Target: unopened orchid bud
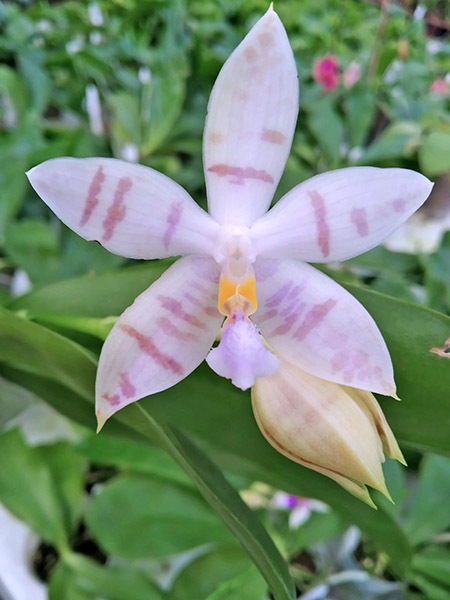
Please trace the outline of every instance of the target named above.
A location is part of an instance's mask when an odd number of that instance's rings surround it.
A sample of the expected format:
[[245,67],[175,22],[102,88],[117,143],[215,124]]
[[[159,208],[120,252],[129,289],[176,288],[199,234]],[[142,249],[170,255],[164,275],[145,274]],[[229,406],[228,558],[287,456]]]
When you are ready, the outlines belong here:
[[275,449],[295,462],[328,476],[344,487],[348,491],[373,506],[366,485],[371,486],[390,498],[385,483],[381,464],[385,461],[383,450],[387,455],[404,462],[401,452],[379,406],[371,393],[350,388],[313,376],[284,361],[273,375],[257,379],[252,391],[252,401],[255,417],[263,434]]

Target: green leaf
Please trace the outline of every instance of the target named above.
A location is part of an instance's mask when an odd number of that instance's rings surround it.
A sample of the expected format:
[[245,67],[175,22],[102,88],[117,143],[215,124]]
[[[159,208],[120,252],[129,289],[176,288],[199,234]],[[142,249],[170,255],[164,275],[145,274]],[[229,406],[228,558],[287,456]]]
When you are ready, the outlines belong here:
[[162,592],[152,584],[142,572],[132,567],[104,567],[80,554],[66,553],[63,557],[64,565],[73,573],[76,587],[96,598],[100,597],[106,600],[161,600],[165,597]]
[[48,225],[41,221],[35,220],[24,220],[9,226],[6,231],[5,242],[5,250],[15,266],[24,269],[34,284],[43,284],[59,279],[61,275],[61,260],[59,254],[58,239],[54,230]]
[[421,465],[417,489],[405,522],[405,529],[412,543],[416,545],[429,539],[434,535],[444,531],[450,524],[450,507],[448,500],[450,493],[450,458],[430,455],[424,458]]
[[84,489],[86,465],[85,460],[77,453],[72,445],[67,443],[56,443],[58,444],[44,445],[36,448],[42,458],[43,463],[47,465],[52,475],[55,493],[64,516],[64,522],[65,528],[69,535],[75,531],[83,507],[85,491]]
[[48,600],[95,600],[95,596],[80,589],[76,584],[76,577],[60,560],[51,572],[48,584]]
[[425,138],[425,140],[419,149],[419,161],[421,170],[427,175],[431,177],[445,173],[450,170],[450,131],[434,131]]
[[81,454],[95,464],[116,466],[122,470],[151,475],[184,486],[193,487],[192,481],[167,453],[160,448],[151,446],[146,442],[112,436],[104,432],[100,435],[87,433],[83,440],[78,444],[77,449]]
[[237,576],[231,580],[220,585],[218,589],[208,596],[206,600],[265,600],[267,591],[265,583],[256,569],[253,567],[243,573]]
[[[214,591],[222,582],[233,578],[249,568],[251,564],[249,557],[241,547],[236,544],[225,546],[216,547],[209,551],[198,556],[181,571],[176,578],[171,588],[171,599],[178,600],[202,600]],[[264,589],[267,587],[263,579]]]
[[345,101],[345,113],[349,137],[350,146],[354,147],[362,145],[367,135],[373,119],[374,112],[376,107],[374,94],[367,88],[360,89],[356,88],[347,97]]
[[96,365],[96,361],[89,352],[68,339],[40,326],[25,320],[0,307],[0,360],[16,368],[51,379],[63,385],[84,398],[92,400]]
[[410,577],[411,583],[416,587],[422,590],[426,595],[426,600],[448,600],[449,596],[449,591],[448,587],[443,587],[429,579],[427,577],[417,573],[413,573]]
[[145,417],[145,433],[156,439],[183,468],[190,476],[204,497],[226,524],[230,530],[245,548],[267,582],[275,600],[291,599],[295,597],[295,589],[286,564],[264,528],[256,517],[242,500],[239,495],[229,484],[221,472],[209,458],[182,432],[156,421],[151,414],[139,405],[132,406]]
[[447,547],[431,546],[419,554],[415,555],[412,562],[412,569],[417,572],[434,580],[435,582],[440,583],[448,587],[450,593],[450,552]]
[[156,559],[184,552],[194,547],[221,541],[230,543],[232,539],[228,531],[195,490],[158,478],[135,474],[124,474],[115,477],[103,486],[99,492],[92,498],[87,508],[85,517],[90,529],[99,543],[108,553],[121,558],[134,559]]
[[379,398],[384,412],[398,440],[414,448],[446,454],[450,454],[450,438],[448,431],[450,420],[450,371],[447,359],[430,353],[431,348],[443,345],[450,329],[450,318],[434,311],[363,288],[351,285],[344,285],[348,290],[362,303],[374,318],[387,344],[393,361],[397,392],[402,401],[398,402],[383,397]]
[[417,123],[405,121],[406,122],[396,122],[388,126],[381,134],[366,150],[360,159],[358,159],[357,164],[363,165],[386,160],[396,159],[410,156],[420,144],[421,127]]
[[308,125],[316,138],[322,150],[330,162],[331,166],[339,165],[343,128],[340,118],[334,109],[329,98],[324,98],[314,103],[312,107],[308,120]]
[[2,458],[2,467],[0,471],[0,501],[16,516],[28,524],[43,539],[61,549],[65,548],[67,544],[67,534],[65,516],[60,496],[56,491],[55,480],[39,449],[28,447],[17,430],[12,430],[1,434],[0,439],[0,454]]
[[88,317],[99,317],[118,316],[143,291],[166,270],[172,261],[162,260],[113,271],[96,275],[83,276],[58,282],[32,291],[28,294],[12,301],[8,307],[15,311],[22,310],[28,310],[33,313],[77,315],[82,315]]
[[27,390],[18,385],[0,377],[0,430],[4,428],[8,423],[35,402],[36,397]]

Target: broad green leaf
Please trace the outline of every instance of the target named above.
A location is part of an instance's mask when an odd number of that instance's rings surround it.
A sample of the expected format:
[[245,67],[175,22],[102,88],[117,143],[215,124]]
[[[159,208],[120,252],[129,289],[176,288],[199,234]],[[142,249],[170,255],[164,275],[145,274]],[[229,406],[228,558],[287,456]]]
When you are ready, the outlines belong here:
[[38,448],[32,448],[26,445],[23,439],[17,430],[12,430],[1,434],[0,439],[0,454],[2,458],[2,467],[0,471],[0,501],[17,517],[25,522],[44,540],[62,550],[66,547],[68,534],[63,506],[59,495],[56,490],[54,477]]
[[425,174],[431,177],[450,171],[450,131],[442,131],[434,131],[428,135],[419,150],[419,161],[421,169]]
[[132,567],[110,567],[102,566],[80,554],[66,553],[62,558],[65,565],[74,576],[74,582],[76,587],[96,598],[101,598],[107,600],[162,600],[165,596],[160,590],[148,580],[144,573]]
[[0,377],[0,430],[2,430],[8,423],[31,405],[32,405],[36,398],[29,390],[25,389],[18,385]]
[[112,479],[92,498],[87,508],[85,517],[88,525],[98,542],[108,554],[127,559],[152,559],[166,557],[186,551],[194,547],[221,541],[230,543],[232,539],[228,531],[196,491],[169,481],[138,474],[123,474]]
[[[64,520],[65,528],[69,535],[73,533],[77,525],[82,511],[85,492],[85,472],[87,466],[82,456],[76,452],[75,448],[71,444],[65,443],[56,443],[58,444],[44,445],[36,448],[42,459],[43,463],[47,465],[51,473],[54,486],[54,492],[57,497],[64,516]],[[33,480],[29,481],[33,486]]]
[[413,153],[420,143],[421,129],[417,123],[404,121],[406,122],[395,122],[387,127],[381,134],[366,150],[360,159],[358,159],[357,164],[363,165],[386,160],[397,159],[404,156],[407,157]]
[[118,466],[122,471],[146,474],[184,486],[192,487],[192,481],[167,453],[160,448],[151,446],[145,442],[110,435],[104,432],[100,435],[87,433],[84,438],[77,446],[77,450],[90,461],[96,464]]
[[421,465],[417,488],[405,521],[405,529],[411,541],[415,545],[428,540],[434,535],[446,530],[450,524],[450,505],[448,501],[450,494],[450,458],[430,455],[424,458]]
[[15,311],[22,310],[28,310],[32,313],[76,315],[82,315],[88,317],[101,317],[118,316],[128,306],[132,303],[136,296],[142,292],[169,267],[172,261],[154,261],[124,269],[100,274],[83,276],[58,282],[32,291],[28,294],[12,301],[8,307]]
[[322,151],[323,151],[332,166],[337,166],[340,161],[340,156],[343,128],[341,120],[339,116],[334,109],[329,98],[325,98],[318,101],[312,106],[308,121],[308,125],[316,138]]
[[181,571],[176,578],[171,588],[170,598],[174,600],[203,600],[216,589],[223,582],[233,578],[249,568],[251,564],[249,557],[242,548],[236,545],[216,547],[198,556]]
[[417,573],[413,573],[410,577],[410,581],[415,587],[420,589],[424,592],[426,600],[448,600],[449,596],[449,590],[447,586],[444,587],[423,575]]
[[96,365],[96,361],[89,352],[68,339],[40,326],[25,320],[0,307],[0,360],[16,368],[51,379],[63,385],[84,398],[92,399]]
[[279,553],[266,531],[257,518],[247,506],[214,463],[182,432],[154,419],[152,415],[139,405],[130,407],[145,417],[145,426],[143,431],[152,439],[156,439],[183,468],[192,479],[206,500],[210,504],[247,551],[268,584],[275,600],[293,599],[295,595],[294,585],[290,577],[287,565]]
[[374,94],[367,88],[360,88],[356,87],[347,97],[345,101],[345,114],[349,136],[350,147],[361,146],[364,142],[373,119],[374,112],[376,107]]
[[450,592],[450,552],[447,547],[431,546],[422,552],[415,555],[412,562],[412,569],[417,572],[432,579],[433,580],[448,587]]
[[80,332],[94,336],[104,341],[118,318],[115,317],[106,317],[102,319],[91,317],[87,317],[76,315],[69,315],[49,313],[27,313],[27,318],[45,326],[54,327],[64,330]]
[[95,600],[95,596],[80,589],[76,584],[76,575],[71,571],[60,561],[59,561],[51,572],[48,584],[48,600]]
[[431,348],[442,346],[450,331],[450,318],[434,311],[363,288],[351,285],[344,285],[348,290],[365,306],[378,325],[388,346],[393,361],[397,392],[402,401],[398,402],[380,396],[380,404],[398,440],[418,449],[424,449],[450,455],[450,437],[448,433],[450,425],[450,371],[448,359],[430,353]]
[[24,220],[17,223],[12,224],[7,228],[5,238],[5,251],[15,266],[25,270],[33,284],[44,284],[61,278],[61,260],[59,255],[58,240],[56,233],[50,226],[40,220]]
[[231,580],[220,585],[217,590],[208,596],[206,600],[265,600],[266,596],[266,584],[256,569],[252,567],[245,572],[237,576]]

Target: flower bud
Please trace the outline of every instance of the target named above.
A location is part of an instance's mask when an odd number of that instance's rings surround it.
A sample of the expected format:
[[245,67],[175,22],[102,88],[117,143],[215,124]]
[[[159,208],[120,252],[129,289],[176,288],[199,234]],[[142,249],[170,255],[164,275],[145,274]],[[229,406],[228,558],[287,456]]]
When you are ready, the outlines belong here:
[[366,485],[373,487],[390,499],[386,486],[381,465],[385,460],[383,451],[390,457],[404,462],[400,449],[374,396],[369,392],[343,386],[313,376],[283,361],[280,368],[270,376],[258,378],[252,390],[252,401],[255,418],[262,433],[273,447],[293,461],[330,477],[354,495],[373,506]]

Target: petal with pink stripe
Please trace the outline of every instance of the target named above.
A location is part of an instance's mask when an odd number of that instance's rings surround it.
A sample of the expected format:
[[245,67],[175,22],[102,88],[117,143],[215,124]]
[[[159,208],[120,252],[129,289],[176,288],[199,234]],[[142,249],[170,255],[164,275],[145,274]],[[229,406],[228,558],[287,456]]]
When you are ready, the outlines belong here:
[[385,343],[373,319],[362,305],[342,287],[321,272],[307,264],[292,260],[258,259],[255,264],[256,290],[258,301],[258,310],[252,317],[271,346],[281,358],[322,379],[387,395],[395,395],[392,363]]
[[266,214],[252,226],[251,235],[255,251],[259,256],[289,258],[310,262],[325,262],[345,260],[367,251],[376,246],[418,209],[430,194],[433,184],[421,174],[411,170],[395,168],[351,167],[321,174],[311,178],[292,189]]
[[298,80],[295,62],[284,27],[271,6],[266,14],[261,18],[227,60],[219,74],[210,97],[203,141],[203,158],[210,214],[221,224],[249,225],[268,209],[288,156],[295,128],[298,110]]
[[208,214],[200,208],[184,189],[168,177],[150,168],[115,159],[99,158],[82,159],[68,158],[57,158],[45,162],[31,169],[27,174],[34,189],[65,224],[85,239],[97,241],[111,252],[131,258],[151,259],[190,253],[213,254],[219,227]]
[[217,304],[219,273],[216,263],[212,259],[197,257],[185,257],[176,262],[123,313],[113,328],[102,349],[98,368],[96,386],[96,411],[100,427],[116,411],[143,397],[166,389],[174,385],[191,373],[207,355],[219,330],[223,316],[218,312]]

